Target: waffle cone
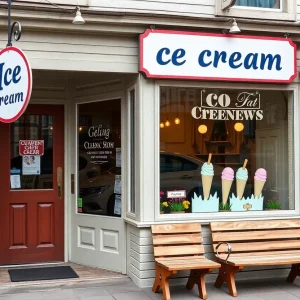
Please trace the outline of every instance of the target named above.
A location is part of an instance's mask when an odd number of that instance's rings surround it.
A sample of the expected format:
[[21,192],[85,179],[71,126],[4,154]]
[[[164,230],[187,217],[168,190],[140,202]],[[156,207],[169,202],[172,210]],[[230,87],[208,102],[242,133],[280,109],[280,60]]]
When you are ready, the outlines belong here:
[[210,196],[210,192],[213,178],[213,176],[210,176],[202,175],[202,184],[204,199],[208,200]]
[[237,197],[241,200],[243,196],[245,188],[247,181],[247,180],[236,179],[236,189]]
[[255,178],[254,183],[254,196],[256,197],[260,197],[262,190],[265,184],[265,181],[256,180]]
[[226,180],[222,179],[222,203],[225,204],[227,203],[228,198],[232,184],[233,181],[231,180]]

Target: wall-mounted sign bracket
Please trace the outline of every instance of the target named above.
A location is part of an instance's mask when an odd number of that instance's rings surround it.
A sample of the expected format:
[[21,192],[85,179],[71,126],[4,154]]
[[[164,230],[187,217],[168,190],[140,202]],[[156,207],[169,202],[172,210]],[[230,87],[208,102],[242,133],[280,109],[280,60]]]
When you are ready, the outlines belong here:
[[[14,40],[17,41],[21,38],[21,24],[18,22],[17,21],[15,22],[11,25],[11,8],[12,0],[8,0],[8,40],[7,47],[11,47],[12,45],[12,36],[14,33]],[[14,31],[15,26],[17,26],[16,30]]]
[[237,0],[220,0],[221,2],[221,6],[222,10],[224,10],[228,9],[233,6],[234,6],[234,5],[236,1]]

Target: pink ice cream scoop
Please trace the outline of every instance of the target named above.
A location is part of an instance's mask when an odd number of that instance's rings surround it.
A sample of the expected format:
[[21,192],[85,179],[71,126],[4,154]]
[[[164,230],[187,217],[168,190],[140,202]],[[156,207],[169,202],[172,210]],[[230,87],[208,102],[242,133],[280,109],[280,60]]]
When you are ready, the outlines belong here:
[[256,170],[254,178],[256,180],[263,181],[265,182],[267,178],[267,171],[265,169],[261,168],[260,168]]
[[222,176],[220,177],[224,180],[229,180],[233,181],[234,179],[234,170],[232,168],[228,167],[226,167],[222,172]]

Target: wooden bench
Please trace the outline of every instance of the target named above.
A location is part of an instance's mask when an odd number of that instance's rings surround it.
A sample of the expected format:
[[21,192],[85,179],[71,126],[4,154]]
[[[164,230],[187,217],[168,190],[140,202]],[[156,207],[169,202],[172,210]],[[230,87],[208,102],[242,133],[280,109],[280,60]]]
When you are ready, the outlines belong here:
[[219,289],[225,281],[227,283],[230,295],[237,296],[235,280],[235,273],[241,270],[245,267],[252,266],[287,265],[292,265],[291,270],[287,279],[289,282],[293,282],[300,273],[299,269],[300,265],[300,219],[293,220],[277,220],[255,221],[219,222],[214,222],[210,223],[213,245],[216,257],[221,264],[215,286]]
[[208,273],[219,267],[221,265],[204,257],[204,249],[202,244],[201,227],[200,223],[195,223],[191,224],[178,224],[156,225],[151,226],[153,242],[156,267],[156,276],[152,291],[157,293],[161,286],[163,293],[163,300],[170,300],[170,293],[168,279],[171,275],[175,275],[180,270],[190,270],[190,275],[186,287],[188,289],[192,289],[196,283],[198,285],[199,295],[202,299],[207,299],[207,296],[204,277]]

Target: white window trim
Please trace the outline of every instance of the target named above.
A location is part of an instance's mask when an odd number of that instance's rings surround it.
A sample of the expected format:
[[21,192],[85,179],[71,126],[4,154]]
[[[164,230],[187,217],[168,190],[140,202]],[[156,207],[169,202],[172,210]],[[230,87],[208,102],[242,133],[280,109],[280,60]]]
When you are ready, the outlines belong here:
[[[135,174],[135,178],[133,179],[131,177],[131,165],[130,163],[132,158],[130,157],[131,149],[131,145],[129,142],[127,143],[126,154],[122,157],[126,156],[126,162],[127,166],[126,170],[128,182],[126,182],[127,190],[126,212],[126,216],[127,218],[135,220],[136,219],[137,211],[137,190],[135,187],[135,212],[131,212],[131,184],[130,180],[133,180],[136,182],[137,175],[136,172],[138,168],[136,168]],[[137,116],[137,86],[138,85],[134,84],[127,88],[127,92],[126,94],[127,98],[126,113],[126,118],[124,121],[126,124],[127,132],[125,138],[127,141],[131,141],[132,136],[131,135],[131,122],[130,97],[130,92],[134,90],[135,96],[135,116]],[[135,160],[136,162],[137,149],[135,146]],[[136,131],[137,125],[135,122],[135,133]]]
[[[160,188],[160,128],[159,124],[160,120],[160,95],[159,90],[161,86],[165,87],[204,88],[216,88],[216,82],[201,82],[197,83],[180,81],[157,81],[155,84],[155,112],[154,116],[155,120],[155,159],[155,202],[154,206],[155,212],[155,222],[173,222],[199,220],[207,222],[218,220],[261,219],[259,220],[268,219],[295,218],[300,216],[300,201],[298,200],[300,195],[300,185],[295,183],[300,182],[300,160],[298,155],[294,154],[300,152],[300,137],[298,134],[294,134],[293,146],[294,174],[294,188],[295,210],[267,211],[232,212],[200,213],[172,214],[160,214],[159,196]],[[300,86],[296,84],[292,84],[284,86],[277,85],[263,84],[226,83],[218,82],[218,88],[222,89],[236,89],[275,90],[288,91],[293,93],[294,116],[293,114],[294,133],[300,132],[300,109],[299,96]]]
[[216,8],[215,12],[217,16],[224,16],[240,18],[249,18],[254,19],[271,20],[292,21],[296,21],[297,17],[297,9],[296,0],[287,0],[286,6],[281,9],[271,9],[261,8],[241,7],[235,6],[225,10],[222,10],[221,5],[221,0],[216,0]]

